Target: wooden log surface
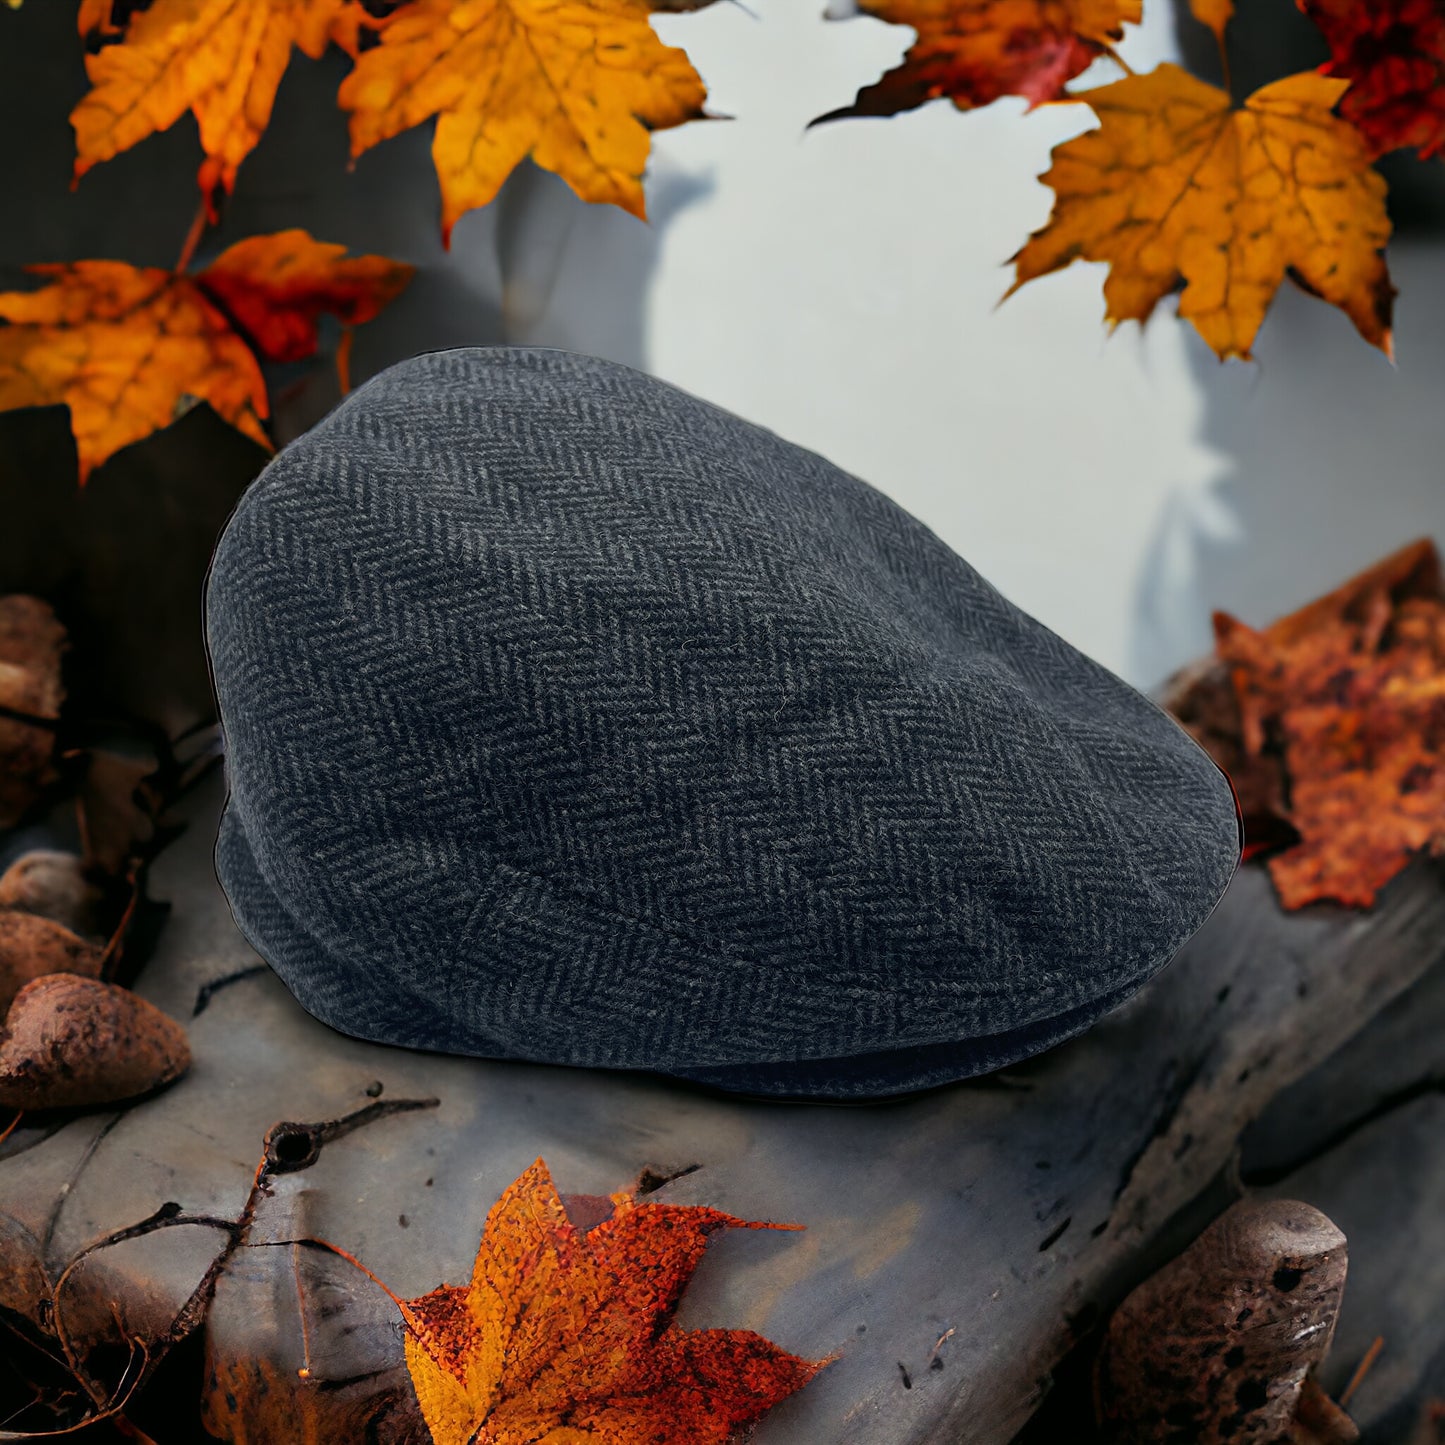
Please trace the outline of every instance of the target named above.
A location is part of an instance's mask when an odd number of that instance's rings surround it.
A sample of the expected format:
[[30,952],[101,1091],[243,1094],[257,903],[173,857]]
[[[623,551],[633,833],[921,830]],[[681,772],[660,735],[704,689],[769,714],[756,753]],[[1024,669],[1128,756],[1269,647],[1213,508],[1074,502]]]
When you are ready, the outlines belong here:
[[[1078,1334],[1111,1309],[1171,1239],[1171,1220],[1222,1175],[1245,1128],[1291,1089],[1328,1078],[1329,1061],[1410,990],[1444,1007],[1445,887],[1439,863],[1422,859],[1392,882],[1368,914],[1324,905],[1284,914],[1261,867],[1244,865],[1209,920],[1144,992],[1075,1041],[1003,1074],[902,1101],[850,1107],[736,1101],[642,1077],[425,1055],[351,1041],[310,1019],[238,935],[214,876],[210,852],[223,791],[214,773],[177,810],[191,826],[155,863],[150,892],[174,905],[138,990],[187,1026],[196,1063],[176,1087],[127,1110],[23,1124],[0,1148],[0,1306],[44,1337],[62,1335],[103,1386],[125,1360],[124,1338],[158,1338],[219,1252],[249,1193],[267,1130],[280,1121],[332,1121],[367,1105],[436,1097],[438,1107],[383,1115],[326,1144],[312,1165],[282,1175],[220,1279],[205,1328],[215,1389],[208,1422],[223,1439],[281,1444],[310,1417],[324,1438],[425,1441],[405,1377],[395,1306],[345,1262],[291,1241],[319,1236],[353,1253],[403,1297],[467,1277],[485,1214],[505,1186],[541,1155],[565,1192],[606,1193],[629,1185],[644,1167],[675,1178],[658,1197],[807,1226],[805,1233],[735,1232],[715,1241],[682,1305],[680,1325],[757,1328],[795,1353],[840,1358],[757,1427],[756,1445],[1004,1445],[1029,1420]],[[1362,1148],[1384,1129],[1439,1130],[1439,1100],[1425,1094],[1348,1135]],[[1379,1419],[1406,1408],[1433,1366],[1414,1358],[1374,1385]],[[1426,1272],[1399,1299],[1396,1333],[1441,1304],[1441,1280]],[[192,1221],[81,1252],[164,1208]],[[1386,1189],[1394,1143],[1380,1143],[1356,1192]],[[1352,1270],[1409,1271],[1405,1244],[1375,1265],[1352,1238]],[[1439,1167],[1403,1221],[1439,1201]],[[1310,1177],[1293,1167],[1268,1187],[1296,1193]],[[1355,1348],[1348,1287],[1340,1343]]]

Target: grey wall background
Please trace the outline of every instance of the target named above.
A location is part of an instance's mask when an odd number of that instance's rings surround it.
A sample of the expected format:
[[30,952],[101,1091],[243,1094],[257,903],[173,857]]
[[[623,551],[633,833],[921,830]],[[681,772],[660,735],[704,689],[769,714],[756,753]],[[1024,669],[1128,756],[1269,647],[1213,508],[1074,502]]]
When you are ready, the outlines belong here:
[[[443,252],[427,131],[412,131],[349,164],[344,119],[333,105],[345,58],[292,59],[270,132],[244,168],[222,226],[206,238],[201,260],[246,234],[302,224],[319,237],[404,258],[423,268],[410,291],[355,341],[355,379],[421,349],[506,340],[568,346],[643,367],[817,449],[895,495],[1028,611],[1142,686],[1209,645],[1208,610],[1219,605],[1261,624],[1423,532],[1445,541],[1445,318],[1438,166],[1396,165],[1408,226],[1390,255],[1397,286],[1397,369],[1362,343],[1341,314],[1289,288],[1280,294],[1258,344],[1258,366],[1220,365],[1166,304],[1147,330],[1103,328],[1100,266],[1076,265],[995,307],[1010,278],[1004,261],[1048,215],[1052,194],[1037,183],[1053,145],[1090,125],[1088,109],[1004,102],[967,116],[940,102],[895,119],[804,128],[898,59],[912,32],[866,20],[824,22],[820,0],[749,0],[655,20],[665,40],[687,46],[725,120],[658,134],[647,188],[652,224],[578,202],[558,180],[525,166],[493,206],[465,217]],[[170,265],[194,213],[198,149],[190,119],[70,185],[71,135],[64,117],[85,86],[71,5],[32,0],[0,15],[0,106],[10,141],[0,155],[0,285],[22,285],[21,262],[102,256]],[[63,412],[0,418],[0,507],[25,522],[0,549],[0,572],[23,578],[61,530],[102,550],[124,536],[126,564],[110,560],[113,587],[142,571],[185,621],[200,573],[173,560],[220,520],[254,458],[238,443],[216,461],[214,427],[196,416],[98,473],[79,500],[69,492]],[[1236,64],[1242,88],[1318,59],[1313,33],[1288,0],[1247,8]],[[1210,65],[1199,31],[1156,0],[1122,52],[1137,69],[1182,54]],[[280,376],[282,440],[320,416],[337,396],[327,361]],[[149,557],[171,559],[169,583],[158,584]],[[77,542],[66,541],[72,572],[85,571]]]

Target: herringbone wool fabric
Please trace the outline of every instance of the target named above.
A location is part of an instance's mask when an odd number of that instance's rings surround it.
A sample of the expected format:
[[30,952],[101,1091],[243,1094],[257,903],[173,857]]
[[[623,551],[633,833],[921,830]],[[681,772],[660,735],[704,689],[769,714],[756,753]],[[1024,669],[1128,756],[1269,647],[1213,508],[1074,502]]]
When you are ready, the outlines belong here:
[[1002,1067],[1079,1031],[1142,985],[1213,909],[1240,857],[1236,810],[1227,778],[1160,708],[1011,604],[929,530],[873,487],[769,432],[626,367],[549,349],[463,349],[422,355],[378,375],[274,459],[239,502],[216,548],[207,582],[205,622],[227,753],[228,794],[214,859],[239,927],[312,1014],[350,1035],[412,1047],[501,1058],[656,1071],[746,1093],[851,1098],[907,1091]]

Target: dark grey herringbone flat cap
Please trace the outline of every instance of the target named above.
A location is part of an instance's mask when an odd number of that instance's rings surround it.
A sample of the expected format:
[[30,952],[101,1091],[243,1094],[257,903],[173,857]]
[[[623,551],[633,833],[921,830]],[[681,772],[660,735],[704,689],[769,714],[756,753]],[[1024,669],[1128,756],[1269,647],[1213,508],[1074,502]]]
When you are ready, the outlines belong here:
[[422,355],[374,378],[274,460],[241,500],[217,546],[207,584],[206,618],[230,781],[215,861],[239,927],[314,1015],[348,1034],[423,1049],[665,1073],[745,1093],[853,1098],[907,1091],[995,1069],[1077,1033],[1140,986],[1209,914],[1237,866],[1240,839],[1230,783],[1162,710],[1012,605],[925,527],[871,486],[766,431],[630,369],[556,350],[468,349]]

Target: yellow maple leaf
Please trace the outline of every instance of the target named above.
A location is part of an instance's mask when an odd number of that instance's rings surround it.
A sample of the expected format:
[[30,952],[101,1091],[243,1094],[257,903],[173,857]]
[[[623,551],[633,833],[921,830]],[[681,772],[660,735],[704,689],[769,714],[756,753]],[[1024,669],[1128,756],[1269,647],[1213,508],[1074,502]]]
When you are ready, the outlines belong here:
[[[196,117],[205,158],[198,178],[208,204],[216,185],[232,190],[237,169],[259,140],[269,122],[276,92],[295,46],[313,59],[321,57],[330,39],[355,51],[359,9],[354,0],[157,0],[131,15],[121,40],[84,56],[91,87],[70,115],[76,138],[75,179],[154,133],[167,129],[189,109]],[[81,28],[105,28],[110,8],[90,1],[81,8]]]
[[813,1376],[823,1364],[795,1357],[750,1330],[681,1330],[669,1320],[712,1235],[726,1228],[765,1228],[709,1208],[636,1201],[626,1193],[610,1196],[603,1219],[584,1231],[572,1222],[544,1164],[540,1159],[505,1192],[488,1216],[469,1285],[444,1285],[421,1298],[399,1301],[406,1327],[405,1356],[425,1421],[437,1445],[721,1445]]
[[1347,83],[1306,72],[1264,86],[1236,110],[1226,92],[1166,63],[1149,74],[1133,76],[1080,95],[1098,114],[1101,126],[1055,148],[1052,167],[1041,179],[1057,192],[1052,217],[1015,255],[1016,277],[1006,296],[1029,281],[1080,259],[1109,262],[1104,288],[1108,321],[1147,320],[1158,301],[1183,282],[1179,307],[1218,356],[1247,358],[1269,304],[1286,274],[1348,315],[1364,338],[1390,353],[1393,288],[1382,252],[1391,231],[1384,203],[1386,183],[1371,167],[1364,143],[1355,129],[1330,113]]
[[1065,96],[1065,86],[1122,38],[1125,23],[1139,23],[1143,0],[858,0],[859,10],[877,20],[914,27],[917,37],[900,64],[873,84],[860,90],[853,104],[818,118],[814,123],[847,117],[892,115],[944,96],[962,110],[985,106],[1005,95],[1024,96],[1033,107]]
[[1234,0],[1190,0],[1190,8],[1194,18],[1209,27],[1215,34],[1217,39],[1222,47],[1225,30],[1234,13]]
[[269,414],[265,384],[254,353],[192,279],[158,268],[138,268],[116,261],[88,260],[27,268],[54,279],[38,291],[0,293],[0,318],[12,323],[0,328],[0,410],[61,402],[70,408],[82,485],[93,468],[122,447],[170,424],[197,399],[207,401],[224,419],[269,450],[271,444],[260,422]]
[[647,0],[412,0],[381,29],[381,44],[363,53],[339,89],[339,102],[349,113],[353,155],[436,116],[432,153],[441,188],[443,241],[464,212],[489,203],[512,170],[529,154],[538,165],[559,174],[585,201],[613,203],[645,219],[642,179],[650,148],[650,132],[702,117],[706,90],[683,50],[663,45],[651,28]]

